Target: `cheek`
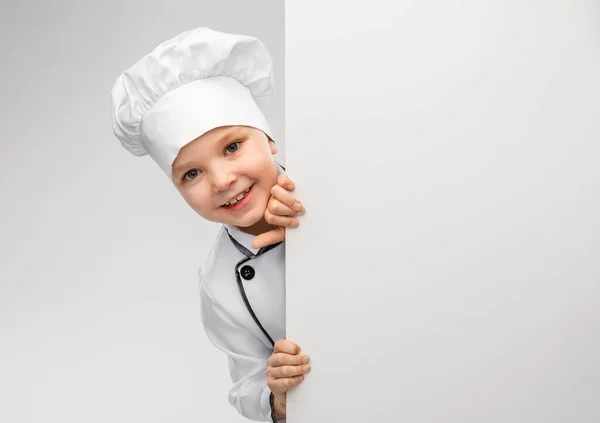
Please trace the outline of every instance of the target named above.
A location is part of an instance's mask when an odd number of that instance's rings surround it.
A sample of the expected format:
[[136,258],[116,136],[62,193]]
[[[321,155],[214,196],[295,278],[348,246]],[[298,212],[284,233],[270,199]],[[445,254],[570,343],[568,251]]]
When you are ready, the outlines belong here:
[[256,194],[256,202],[262,206],[266,207],[267,204],[271,196],[270,191],[270,189],[272,185],[264,184],[264,186],[262,186],[258,187]]
[[186,189],[182,194],[183,197],[187,204],[198,213],[202,215],[206,214],[209,210],[213,208],[210,202],[211,197],[207,193],[205,189],[201,185],[197,185]]
[[276,184],[277,180],[277,170],[276,165],[271,156],[263,156],[260,161],[257,162],[255,166],[257,176],[263,184],[263,185],[271,187]]
[[271,189],[274,185],[276,183],[276,179],[272,181],[270,178],[266,178],[261,181],[260,185],[257,186],[255,201],[254,203],[257,208],[257,212],[263,213],[267,207],[271,196]]

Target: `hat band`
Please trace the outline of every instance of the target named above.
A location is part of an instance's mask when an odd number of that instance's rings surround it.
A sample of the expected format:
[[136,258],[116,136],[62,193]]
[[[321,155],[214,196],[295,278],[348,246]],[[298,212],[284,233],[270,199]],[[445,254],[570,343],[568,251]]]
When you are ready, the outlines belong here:
[[261,130],[273,139],[270,129],[264,116],[248,88],[235,79],[227,76],[217,76],[200,79],[184,84],[163,96],[144,116],[141,126],[141,141],[150,156],[171,179],[172,173],[172,165],[182,147],[214,128],[233,125],[248,126]]

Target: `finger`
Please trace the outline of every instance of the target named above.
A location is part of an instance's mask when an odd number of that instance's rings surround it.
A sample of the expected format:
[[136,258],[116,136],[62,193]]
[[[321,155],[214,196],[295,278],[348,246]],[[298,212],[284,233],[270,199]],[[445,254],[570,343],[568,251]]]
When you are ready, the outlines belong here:
[[275,379],[284,378],[288,378],[304,374],[309,372],[311,367],[308,363],[307,365],[293,366],[282,366],[271,368],[269,376]]
[[278,176],[277,184],[282,187],[292,192],[295,188],[295,186],[287,174],[283,173]]
[[267,366],[273,368],[283,366],[297,366],[307,364],[310,362],[309,356],[305,354],[298,354],[294,355],[286,353],[273,353],[267,361]]
[[285,339],[281,339],[276,342],[274,346],[274,353],[283,353],[295,355],[299,353],[300,351],[300,347],[296,344],[290,341]]
[[284,393],[288,391],[297,385],[304,379],[304,375],[295,376],[290,378],[282,378],[278,379],[268,378],[268,385],[271,391],[275,393]]
[[279,227],[272,230],[256,236],[252,242],[252,248],[259,249],[269,245],[275,244],[281,242],[285,240],[285,228]]
[[271,225],[286,228],[284,227],[288,227],[295,228],[299,226],[299,222],[298,219],[292,217],[280,216],[272,214],[270,211],[265,211],[265,221]]
[[298,200],[291,194],[279,185],[274,185],[271,189],[271,195],[284,204],[296,211],[301,211],[303,207],[300,201]]
[[278,200],[274,197],[270,198],[267,208],[272,214],[282,216],[296,216],[304,213],[300,211],[295,210],[283,203]]

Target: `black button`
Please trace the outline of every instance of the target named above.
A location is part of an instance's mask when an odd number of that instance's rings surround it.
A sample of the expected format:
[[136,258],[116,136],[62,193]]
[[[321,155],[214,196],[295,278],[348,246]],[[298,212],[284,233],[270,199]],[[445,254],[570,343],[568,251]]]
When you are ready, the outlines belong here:
[[251,280],[255,275],[255,271],[252,266],[246,265],[241,268],[241,276],[246,280]]

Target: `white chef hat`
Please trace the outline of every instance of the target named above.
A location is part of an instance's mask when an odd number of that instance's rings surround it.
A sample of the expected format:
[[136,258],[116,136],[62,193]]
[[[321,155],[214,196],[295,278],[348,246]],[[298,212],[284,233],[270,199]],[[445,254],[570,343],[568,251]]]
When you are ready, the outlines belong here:
[[237,125],[257,128],[273,139],[270,129],[260,107],[268,103],[274,84],[271,55],[258,39],[248,36],[223,33],[202,27],[184,32],[162,43],[116,79],[112,89],[112,128],[123,147],[136,156],[149,155],[171,179],[172,165],[181,148],[204,133],[221,126]]

